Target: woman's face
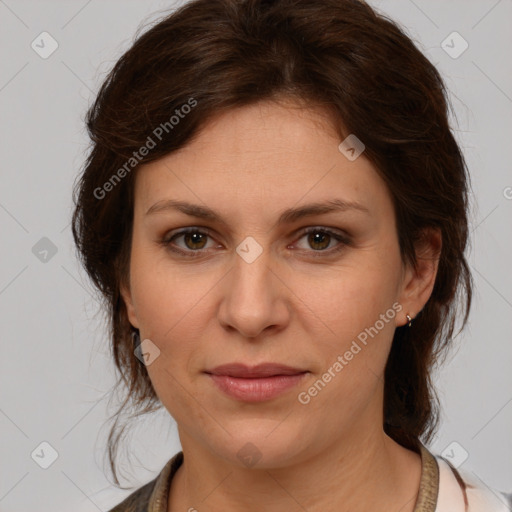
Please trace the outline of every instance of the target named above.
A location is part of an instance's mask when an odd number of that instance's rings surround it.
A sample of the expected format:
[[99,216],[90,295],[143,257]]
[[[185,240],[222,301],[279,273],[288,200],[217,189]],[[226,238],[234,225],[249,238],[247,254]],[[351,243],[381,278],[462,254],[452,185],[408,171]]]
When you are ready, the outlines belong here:
[[[419,311],[430,294],[429,286],[420,287],[417,275],[401,262],[391,197],[382,179],[363,154],[353,161],[338,149],[340,141],[320,111],[300,110],[265,102],[231,111],[213,120],[188,147],[143,167],[137,171],[129,288],[123,291],[131,323],[140,330],[144,352],[148,353],[147,369],[158,397],[178,424],[182,446],[193,446],[237,464],[277,467],[300,461],[326,450],[337,443],[362,441],[382,429],[383,373],[395,328],[406,323],[405,314]],[[266,363],[290,366],[292,375],[278,378],[279,368],[244,379],[231,369],[215,371],[216,367],[237,362],[251,368]]]

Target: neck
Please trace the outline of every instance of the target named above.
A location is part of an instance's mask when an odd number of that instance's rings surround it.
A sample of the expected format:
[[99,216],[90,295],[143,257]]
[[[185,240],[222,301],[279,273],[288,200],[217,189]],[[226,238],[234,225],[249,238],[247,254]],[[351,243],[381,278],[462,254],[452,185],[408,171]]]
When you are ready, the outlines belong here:
[[419,455],[400,446],[379,429],[363,435],[356,433],[330,444],[327,449],[289,465],[267,469],[248,469],[229,462],[199,445],[183,432],[179,432],[185,460],[173,479],[168,504],[168,511],[191,510],[214,512],[243,510],[249,512],[257,511],[278,512],[285,510],[335,512],[376,512],[394,510],[413,512],[421,476],[421,460]]

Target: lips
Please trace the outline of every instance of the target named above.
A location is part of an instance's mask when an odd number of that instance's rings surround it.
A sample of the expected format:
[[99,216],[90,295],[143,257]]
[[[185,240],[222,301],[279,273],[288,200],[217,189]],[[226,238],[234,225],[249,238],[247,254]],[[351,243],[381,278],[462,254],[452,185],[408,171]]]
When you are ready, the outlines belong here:
[[275,398],[297,386],[309,372],[301,369],[274,363],[265,363],[251,367],[237,362],[219,366],[206,372],[213,384],[229,398],[244,402],[264,402]]
[[214,375],[220,375],[238,378],[245,378],[249,379],[270,377],[277,376],[287,376],[305,373],[306,370],[295,368],[285,365],[274,363],[263,363],[252,367],[239,363],[231,363],[229,364],[222,365],[205,372]]

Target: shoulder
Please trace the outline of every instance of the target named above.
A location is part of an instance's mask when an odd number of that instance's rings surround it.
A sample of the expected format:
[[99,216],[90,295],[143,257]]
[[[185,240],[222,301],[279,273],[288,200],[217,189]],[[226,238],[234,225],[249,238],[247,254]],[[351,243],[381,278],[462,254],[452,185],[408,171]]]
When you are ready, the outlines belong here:
[[156,478],[135,491],[113,508],[107,512],[146,512],[148,509],[148,505],[156,483],[157,479]]
[[171,482],[177,470],[183,462],[183,452],[179,452],[168,461],[156,478],[155,478],[140,488],[135,491],[108,512],[163,512],[167,510],[166,506]]
[[439,471],[439,485],[437,506],[434,512],[510,512],[512,505],[512,494],[506,494],[497,490],[490,488],[467,471],[454,468],[447,460],[437,455],[436,459],[438,463]]

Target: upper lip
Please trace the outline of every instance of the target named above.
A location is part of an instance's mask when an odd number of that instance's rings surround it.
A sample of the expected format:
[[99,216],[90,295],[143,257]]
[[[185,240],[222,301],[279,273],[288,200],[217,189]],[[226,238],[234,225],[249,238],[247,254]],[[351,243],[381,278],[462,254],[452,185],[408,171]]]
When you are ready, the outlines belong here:
[[209,370],[205,373],[216,375],[221,375],[240,378],[259,378],[282,375],[293,375],[305,373],[305,370],[295,368],[285,365],[274,363],[264,363],[254,366],[250,366],[240,363],[231,363],[227,364],[221,365]]

